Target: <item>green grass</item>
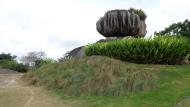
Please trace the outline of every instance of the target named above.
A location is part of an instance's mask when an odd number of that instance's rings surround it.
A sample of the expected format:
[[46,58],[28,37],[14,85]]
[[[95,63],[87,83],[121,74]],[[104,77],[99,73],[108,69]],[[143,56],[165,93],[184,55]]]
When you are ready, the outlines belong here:
[[[92,96],[72,97],[67,97],[62,94],[64,96],[63,99],[69,101],[79,100],[82,102],[81,107],[83,106],[88,107],[171,107],[181,100],[182,98],[186,96],[190,96],[190,84],[189,86],[190,80],[190,67],[189,65],[186,65],[182,66],[170,66],[166,67],[164,66],[160,66],[161,68],[159,75],[160,79],[159,80],[159,87],[158,89],[147,92],[132,93],[126,96],[111,97],[109,96]],[[61,92],[57,92],[58,95],[61,95]],[[150,68],[155,68],[151,64]],[[144,67],[148,67],[146,64]]]
[[[116,63],[119,64],[124,64],[127,69],[134,69],[151,72],[152,73],[157,77],[156,82],[156,88],[150,89],[152,90],[139,91],[127,92],[127,94],[125,95],[114,96],[106,95],[96,95],[92,94],[88,95],[71,95],[71,96],[64,93],[63,89],[53,88],[49,88],[52,89],[54,93],[62,97],[62,99],[68,103],[73,103],[72,107],[171,107],[181,100],[182,99],[187,96],[190,96],[190,65],[181,65],[174,66],[170,65],[148,65],[128,63]],[[64,71],[63,67],[63,63],[57,63],[53,66],[50,65],[43,68],[43,67],[37,71],[29,72],[25,78],[26,80],[30,80],[29,77],[32,78],[37,77],[42,73],[47,76],[52,75],[47,78],[45,77],[36,78],[38,79],[42,79],[46,78],[46,83],[43,82],[40,84],[45,85],[51,84],[47,82],[52,80],[62,73],[61,71]],[[80,67],[78,66],[71,66],[72,64],[66,65],[69,66],[75,70],[74,67]],[[56,71],[52,69],[55,69],[60,72],[54,72]],[[73,89],[78,91],[78,88]],[[98,59],[98,56],[94,58]],[[102,64],[104,63],[101,59]],[[34,79],[34,80],[39,81],[41,80],[38,80]],[[49,71],[50,72],[45,72],[45,71]],[[44,71],[42,72],[39,71]]]
[[125,62],[124,62],[106,57],[96,56],[92,56],[94,57],[88,57],[81,60],[72,59],[67,61],[67,62],[51,64],[46,65],[32,71],[31,73],[35,76],[34,80],[31,78],[32,81],[38,81],[42,84],[46,85],[49,88],[62,90],[66,95],[96,95],[117,96],[126,95],[131,92],[134,92],[150,90],[156,87],[156,79],[157,77],[149,70],[142,69],[132,68],[127,67]]

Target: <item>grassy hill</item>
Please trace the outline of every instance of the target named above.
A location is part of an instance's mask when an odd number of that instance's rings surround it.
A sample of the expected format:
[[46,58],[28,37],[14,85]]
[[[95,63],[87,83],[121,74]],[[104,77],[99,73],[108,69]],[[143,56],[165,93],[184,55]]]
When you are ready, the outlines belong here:
[[36,85],[45,86],[56,94],[62,97],[66,102],[70,103],[74,107],[170,107],[174,105],[185,97],[190,96],[190,65],[162,65],[140,64],[136,64],[132,63],[124,62],[106,57],[95,56],[91,56],[86,58],[82,60],[74,60],[74,59],[64,62],[49,64],[43,66],[38,69],[29,72],[22,78],[30,84]]

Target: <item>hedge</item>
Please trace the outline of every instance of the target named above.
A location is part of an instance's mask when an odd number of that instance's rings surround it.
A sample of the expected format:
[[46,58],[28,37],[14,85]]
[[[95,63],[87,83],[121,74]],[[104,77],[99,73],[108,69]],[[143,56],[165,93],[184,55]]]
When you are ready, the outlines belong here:
[[185,58],[189,51],[189,46],[188,41],[186,38],[182,37],[176,37],[170,36],[162,37],[158,36],[153,39],[132,38],[130,39],[120,40],[116,40],[109,42],[98,43],[92,44],[86,47],[85,50],[85,54],[88,56],[96,55],[107,56],[118,59],[122,60],[136,63],[153,64],[180,64],[183,59]]

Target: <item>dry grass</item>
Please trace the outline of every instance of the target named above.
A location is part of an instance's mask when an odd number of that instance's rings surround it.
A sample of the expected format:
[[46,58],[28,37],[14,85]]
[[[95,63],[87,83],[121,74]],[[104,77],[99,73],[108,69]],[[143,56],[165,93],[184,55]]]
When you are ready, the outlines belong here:
[[[89,57],[80,61],[74,59],[64,63],[57,63],[44,66],[28,74],[35,76],[39,82],[43,85],[53,89],[54,93],[56,90],[56,94],[63,97],[64,101],[66,100],[68,104],[75,102],[74,107],[172,107],[184,97],[189,96],[190,90],[190,78],[190,71],[189,73],[190,66],[188,65],[168,66],[170,65],[147,65],[127,63],[105,57],[93,56],[94,57]],[[188,101],[183,103],[184,107],[188,107]],[[146,91],[150,89],[152,91]],[[141,91],[139,92],[133,92],[135,91]],[[71,94],[73,96],[67,96]],[[156,89],[152,90],[153,89],[156,87]],[[75,96],[80,95],[82,96]]]
[[24,85],[20,82],[16,81],[17,78],[20,78],[20,75],[18,74],[10,74],[4,75],[6,74],[0,74],[0,78],[3,78],[3,76],[5,77],[4,80],[8,81],[10,80],[11,82],[10,76],[12,79],[14,75],[15,79],[14,77],[15,82],[13,84],[9,84],[4,86],[4,88],[1,84],[0,89],[0,107],[71,107],[68,103],[66,106],[65,102],[58,97],[53,95],[48,91],[43,89],[42,87],[31,87]]
[[26,103],[24,102],[27,102],[27,98],[28,100],[30,96],[27,89],[20,88],[16,87],[17,88],[12,88],[0,89],[0,107],[24,107],[22,106]]
[[156,76],[149,70],[145,70],[137,68],[132,68],[128,67],[128,64],[119,60],[113,59],[106,57],[96,56],[92,56],[81,60],[72,59],[66,62],[62,63],[58,63],[44,66],[34,71],[29,72],[25,77],[30,82],[34,84],[39,83],[49,87],[50,88],[55,89],[62,90],[65,95],[99,95],[118,96],[125,95],[129,93],[129,92],[140,91],[146,91],[155,88]]
[[6,90],[0,90],[0,107],[71,107],[68,105],[64,104],[64,101],[63,101],[59,98],[51,94],[45,90],[40,87],[16,87],[12,88],[6,88]]

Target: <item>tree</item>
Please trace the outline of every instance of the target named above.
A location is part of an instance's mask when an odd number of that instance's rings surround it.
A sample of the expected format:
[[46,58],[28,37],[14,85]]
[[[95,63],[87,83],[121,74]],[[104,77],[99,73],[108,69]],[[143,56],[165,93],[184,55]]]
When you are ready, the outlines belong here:
[[1,53],[0,56],[0,63],[2,63],[6,61],[11,61],[15,59],[17,57],[15,55],[11,55],[10,53],[5,54],[7,53]]
[[165,35],[169,35],[180,36],[184,36],[190,38],[190,22],[187,18],[184,22],[180,22],[172,24],[168,27],[163,30],[164,31],[155,32],[155,35],[162,35],[160,36]]
[[36,51],[32,52],[28,52],[27,55],[22,57],[21,60],[24,64],[30,66],[30,67],[34,67],[35,66],[37,61],[39,60],[43,60],[41,59],[45,58],[46,55],[45,52],[41,51],[38,52]]
[[16,56],[15,55],[11,55],[10,53],[5,54],[7,53],[1,53],[0,56],[0,67],[2,68],[14,70],[20,72],[26,72],[28,70],[27,66],[23,65],[24,64],[19,63],[15,60]]

